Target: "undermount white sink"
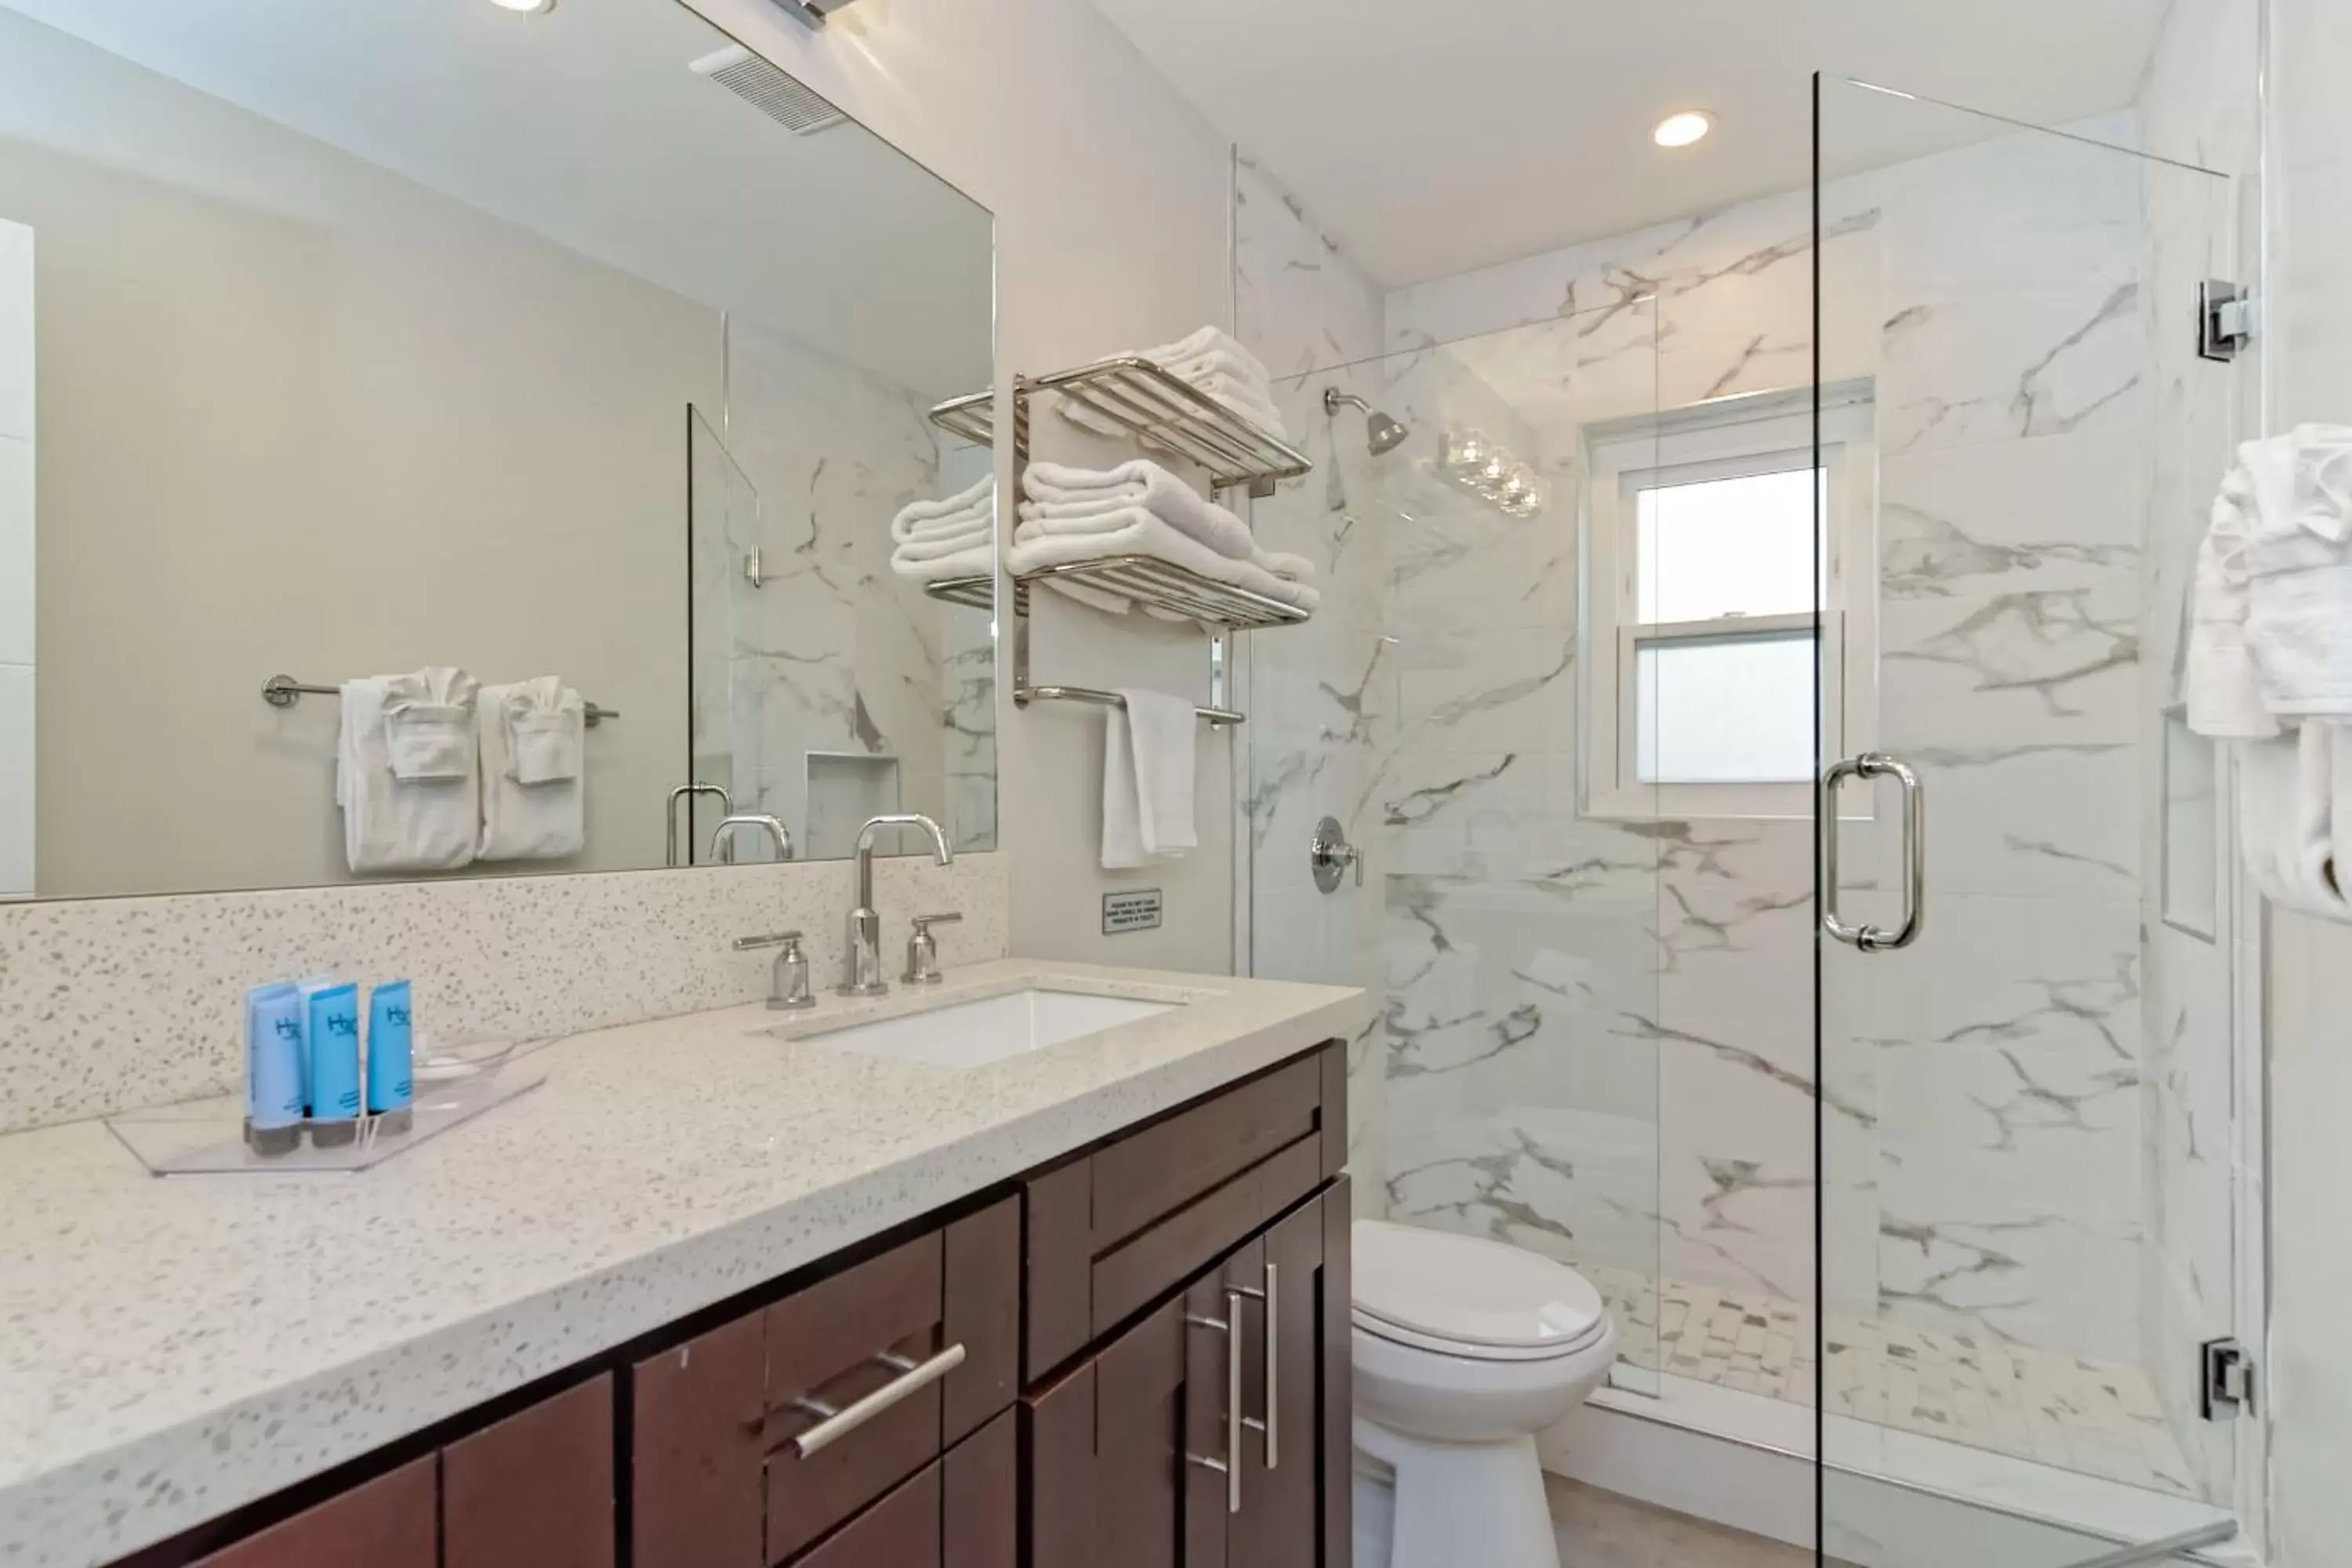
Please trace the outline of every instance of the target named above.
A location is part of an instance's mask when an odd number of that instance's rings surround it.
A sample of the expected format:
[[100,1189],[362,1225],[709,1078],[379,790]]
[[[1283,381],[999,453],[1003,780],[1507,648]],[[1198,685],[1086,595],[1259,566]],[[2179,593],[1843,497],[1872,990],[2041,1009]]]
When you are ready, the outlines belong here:
[[973,1068],[1168,1013],[1182,1004],[1030,987],[1001,994],[793,1037],[802,1042],[861,1054],[953,1068]]

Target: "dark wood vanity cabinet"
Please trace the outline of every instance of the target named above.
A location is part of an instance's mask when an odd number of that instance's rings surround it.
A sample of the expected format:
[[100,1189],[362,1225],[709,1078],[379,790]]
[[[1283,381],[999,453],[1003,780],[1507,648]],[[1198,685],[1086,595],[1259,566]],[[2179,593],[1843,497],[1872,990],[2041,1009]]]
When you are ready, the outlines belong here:
[[1349,1421],[1346,1278],[1348,1187],[1343,1178],[1254,1236],[1166,1302],[1022,1401],[1030,1463],[1024,1479],[1032,1568],[1345,1568],[1352,1555],[1348,1513],[1349,1444],[1329,1442]]
[[136,1556],[119,1568],[1348,1568],[1350,1401],[1344,1057],[1336,1042],[1172,1111],[797,1281],[787,1280],[613,1352],[547,1390],[508,1397],[281,1498]]

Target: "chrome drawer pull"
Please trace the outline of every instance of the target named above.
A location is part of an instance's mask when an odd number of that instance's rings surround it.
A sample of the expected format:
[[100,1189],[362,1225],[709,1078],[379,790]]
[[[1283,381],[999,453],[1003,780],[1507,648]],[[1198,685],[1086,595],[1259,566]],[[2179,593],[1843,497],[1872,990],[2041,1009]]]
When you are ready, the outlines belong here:
[[1225,1476],[1229,1513],[1237,1514],[1242,1510],[1241,1467],[1239,1458],[1242,1427],[1244,1424],[1241,1412],[1241,1364],[1235,1326],[1240,1322],[1243,1291],[1230,1288],[1225,1293],[1227,1317],[1222,1320],[1186,1315],[1184,1321],[1188,1325],[1218,1332],[1225,1338],[1225,1419],[1224,1455],[1219,1458],[1186,1454],[1187,1462]]
[[907,1398],[935,1383],[962,1363],[967,1352],[960,1342],[919,1363],[892,1352],[884,1352],[870,1359],[901,1373],[890,1383],[837,1410],[813,1397],[803,1396],[793,1401],[793,1408],[819,1417],[818,1424],[793,1436],[791,1442],[802,1458],[810,1458]]

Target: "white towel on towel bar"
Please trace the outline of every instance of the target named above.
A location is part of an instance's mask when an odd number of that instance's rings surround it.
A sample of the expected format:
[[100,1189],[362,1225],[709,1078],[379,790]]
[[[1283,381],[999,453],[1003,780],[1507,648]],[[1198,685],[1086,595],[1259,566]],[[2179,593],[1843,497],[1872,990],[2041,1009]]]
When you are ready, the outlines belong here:
[[[1143,554],[1166,561],[1216,583],[1241,589],[1311,614],[1320,605],[1319,595],[1314,587],[1251,561],[1238,561],[1212,549],[1149,511],[1135,508],[1055,526],[1075,530],[1066,532],[1041,522],[1022,524],[1006,561],[1014,576],[1026,575],[1048,566]],[[1265,556],[1277,564],[1304,564],[1297,557]]]
[[1192,701],[1152,691],[1131,689],[1119,692],[1121,704],[1107,710],[1102,861],[1105,869],[1127,869],[1177,858],[1198,847],[1194,813],[1197,710]]
[[[1141,351],[1127,351],[1108,358],[1146,358],[1278,439],[1289,440],[1273,395],[1271,377],[1261,361],[1244,345],[1220,329],[1210,325],[1173,342]],[[1066,397],[1056,400],[1061,415],[1072,423],[1100,434],[1123,437],[1132,434],[1116,421]]]
[[483,792],[480,860],[554,859],[579,854],[585,847],[585,704],[580,693],[550,676],[517,683],[483,687],[477,708]]
[[1263,385],[1271,384],[1271,374],[1262,361],[1244,344],[1219,327],[1206,324],[1185,338],[1144,351],[1142,355],[1166,366],[1187,362],[1209,355],[1222,355],[1238,364],[1241,378]]
[[[335,789],[343,817],[346,864],[354,874],[454,869],[475,859],[479,832],[479,781],[472,723],[477,684],[461,670],[443,668],[398,676],[362,678],[341,683]],[[395,769],[394,716],[398,715],[402,767]],[[454,736],[446,721],[452,711],[463,714],[463,728]]]

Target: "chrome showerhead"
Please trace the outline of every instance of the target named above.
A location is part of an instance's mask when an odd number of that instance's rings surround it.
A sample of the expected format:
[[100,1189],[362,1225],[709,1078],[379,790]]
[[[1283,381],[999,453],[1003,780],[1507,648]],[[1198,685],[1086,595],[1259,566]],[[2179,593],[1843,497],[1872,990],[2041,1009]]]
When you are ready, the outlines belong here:
[[1376,409],[1360,397],[1331,387],[1324,391],[1323,403],[1327,416],[1335,416],[1342,406],[1353,406],[1367,416],[1367,446],[1370,455],[1379,456],[1391,451],[1404,442],[1410,435],[1409,426]]

